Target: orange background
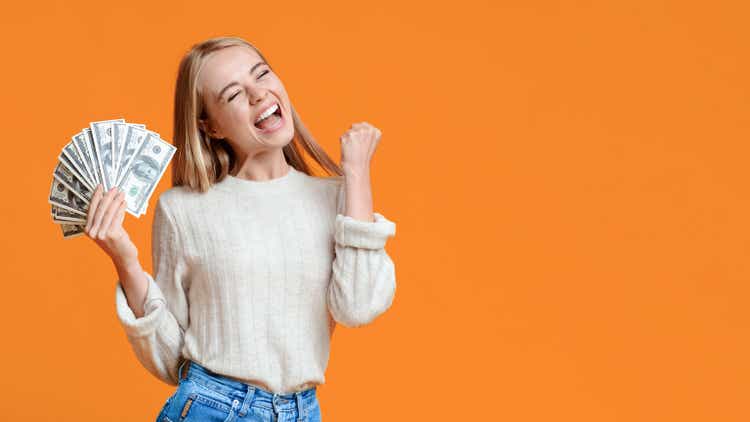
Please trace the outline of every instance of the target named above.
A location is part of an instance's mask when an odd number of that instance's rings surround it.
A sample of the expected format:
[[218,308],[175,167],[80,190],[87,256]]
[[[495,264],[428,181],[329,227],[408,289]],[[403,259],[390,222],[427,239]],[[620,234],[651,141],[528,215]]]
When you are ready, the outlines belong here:
[[[750,206],[747,178],[749,119],[748,7],[734,2],[626,1],[615,3],[539,1],[379,2],[159,2],[75,3],[60,1],[8,3],[0,19],[3,43],[2,74],[4,232],[0,320],[4,340],[0,364],[0,413],[2,420],[73,421],[152,421],[174,388],[160,382],[139,365],[115,316],[114,297],[116,274],[109,258],[87,237],[64,240],[46,201],[58,153],[71,136],[92,121],[116,118],[147,125],[171,142],[173,87],[179,58],[194,43],[216,35],[238,35],[259,46],[283,80],[293,103],[319,142],[339,160],[339,137],[353,122],[368,121],[384,132],[372,165],[374,208],[397,223],[397,233],[386,248],[396,264],[398,290],[392,308],[367,328],[335,330],[325,384],[318,389],[324,421],[441,420],[529,421],[750,421],[747,395],[750,388],[749,296]],[[171,185],[169,169],[140,220],[128,215],[125,225],[139,249],[145,269],[151,270],[150,236],[155,198]]]

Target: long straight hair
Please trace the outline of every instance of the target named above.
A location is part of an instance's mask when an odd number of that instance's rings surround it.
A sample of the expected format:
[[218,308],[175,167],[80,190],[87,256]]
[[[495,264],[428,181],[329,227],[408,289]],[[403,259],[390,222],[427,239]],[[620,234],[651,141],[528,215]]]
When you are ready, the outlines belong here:
[[[267,64],[268,62],[259,50],[247,41],[237,37],[215,37],[194,45],[185,55],[179,64],[174,99],[174,143],[177,149],[174,156],[172,171],[173,177],[172,186],[184,186],[196,191],[205,192],[214,184],[224,179],[236,163],[236,156],[227,140],[212,138],[200,128],[199,119],[206,117],[204,101],[198,90],[197,83],[198,74],[206,59],[210,54],[221,49],[234,46],[243,46],[253,49]],[[294,137],[282,150],[287,163],[299,171],[312,176],[312,170],[303,157],[300,147],[330,175],[343,176],[342,170],[317,143],[298,115],[294,107],[290,104],[294,127]]]

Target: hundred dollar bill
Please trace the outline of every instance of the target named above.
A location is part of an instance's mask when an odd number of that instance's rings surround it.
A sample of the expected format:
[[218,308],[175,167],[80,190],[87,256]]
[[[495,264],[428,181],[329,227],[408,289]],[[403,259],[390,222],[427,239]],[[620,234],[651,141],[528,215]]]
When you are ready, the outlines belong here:
[[127,128],[125,135],[125,139],[120,157],[120,166],[116,180],[116,186],[120,184],[122,177],[127,171],[131,164],[137,152],[140,148],[144,140],[148,134],[153,134],[158,139],[159,135],[142,127],[132,125]]
[[141,146],[134,156],[127,170],[118,186],[125,194],[127,205],[126,211],[138,217],[141,215],[141,211],[145,211],[145,206],[155,187],[163,174],[176,150],[174,146],[162,140],[155,134],[149,133],[143,141]]
[[80,181],[59,161],[53,172],[53,177],[58,181],[64,184],[70,191],[88,204],[91,200],[92,192]]
[[[137,217],[139,218],[141,215],[145,214],[148,208],[148,200],[143,204],[143,208],[141,208],[138,212],[136,216]],[[150,198],[150,195],[149,196]]]
[[61,182],[55,178],[53,178],[48,201],[51,204],[56,206],[86,217],[88,210],[88,203],[75,194]]
[[81,223],[86,223],[87,219],[77,214],[51,204],[51,214],[54,221],[72,222]]
[[80,155],[86,169],[89,178],[94,185],[100,184],[97,171],[96,173],[94,164],[95,162],[94,153],[92,149],[92,145],[89,140],[89,137],[83,129],[81,132],[73,136],[73,142],[76,149]]
[[60,164],[61,164],[78,180],[89,190],[93,191],[93,187],[89,185],[85,178],[75,169],[73,164],[64,153],[61,153],[58,158]]
[[119,178],[120,170],[123,165],[122,155],[126,144],[126,137],[129,126],[133,126],[141,128],[145,128],[145,125],[141,124],[114,122],[113,125],[113,134],[114,158],[114,185],[117,185]]
[[92,132],[90,128],[84,128],[83,130],[89,150],[91,151],[92,165],[92,169],[97,179],[98,183],[103,184],[103,177],[100,171],[99,166],[99,160],[98,155],[96,150],[93,136]]
[[124,119],[109,120],[93,122],[90,123],[91,131],[93,137],[97,160],[102,183],[105,191],[108,191],[114,184],[114,158],[113,129],[112,124],[115,122],[124,122]]
[[54,218],[53,216],[53,223],[56,224],[79,224],[85,226],[86,222],[85,220],[81,221],[80,219],[76,220],[69,220]]
[[74,224],[76,223],[71,224],[61,223],[60,226],[63,233],[63,238],[66,239],[72,238],[83,235],[85,232],[85,225]]
[[82,225],[85,227],[86,223],[86,222],[87,221],[78,219],[79,220],[69,220],[54,218],[53,216],[53,223],[56,224],[75,224]]
[[62,148],[62,154],[64,156],[59,158],[63,162],[63,157],[68,158],[64,164],[91,190],[94,189],[95,184],[88,178],[82,158],[78,153],[74,145],[72,140]]

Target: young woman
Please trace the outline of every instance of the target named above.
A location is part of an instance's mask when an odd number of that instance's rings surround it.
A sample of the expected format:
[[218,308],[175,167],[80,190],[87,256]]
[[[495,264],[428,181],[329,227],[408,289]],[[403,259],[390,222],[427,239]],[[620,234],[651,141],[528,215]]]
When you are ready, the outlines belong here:
[[[390,307],[396,291],[394,265],[384,248],[388,238],[395,235],[395,223],[372,210],[369,164],[382,134],[368,123],[356,123],[341,136],[341,165],[336,165],[310,135],[294,110],[279,76],[256,48],[240,38],[222,37],[198,43],[183,58],[178,69],[174,109],[174,135],[173,186],[158,197],[154,212],[152,244],[153,276],[141,267],[138,251],[122,226],[125,207],[124,194],[115,189],[104,192],[98,185],[89,208],[85,232],[111,257],[118,274],[115,294],[117,315],[139,362],[153,375],[177,388],[159,413],[157,421],[321,421],[315,386],[324,383],[331,336],[337,322],[351,328],[368,324]],[[333,177],[315,177],[301,155],[300,147]]]

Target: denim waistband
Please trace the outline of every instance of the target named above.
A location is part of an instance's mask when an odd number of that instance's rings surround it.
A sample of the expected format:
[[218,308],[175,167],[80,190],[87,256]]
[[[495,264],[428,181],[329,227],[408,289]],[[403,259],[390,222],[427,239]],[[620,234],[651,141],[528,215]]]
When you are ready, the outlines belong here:
[[[240,403],[245,402],[241,414],[244,414],[250,403],[278,410],[289,410],[301,406],[301,402],[313,399],[316,393],[316,386],[299,392],[287,393],[274,393],[258,386],[238,381],[213,372],[194,361],[185,360],[180,367],[178,375],[182,380],[183,376],[214,391],[232,399],[237,399]],[[187,373],[183,374],[184,369]]]

